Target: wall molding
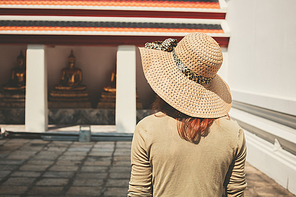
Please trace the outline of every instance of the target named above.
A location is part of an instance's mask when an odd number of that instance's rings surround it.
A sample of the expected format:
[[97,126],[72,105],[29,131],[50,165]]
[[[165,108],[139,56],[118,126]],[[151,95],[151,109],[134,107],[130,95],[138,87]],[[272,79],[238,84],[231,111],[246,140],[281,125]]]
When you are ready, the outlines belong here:
[[256,93],[243,91],[235,90],[236,89],[232,90],[231,89],[232,93],[233,100],[253,105],[272,110],[292,115],[296,116],[296,101],[294,98],[280,97],[271,95],[267,95]]

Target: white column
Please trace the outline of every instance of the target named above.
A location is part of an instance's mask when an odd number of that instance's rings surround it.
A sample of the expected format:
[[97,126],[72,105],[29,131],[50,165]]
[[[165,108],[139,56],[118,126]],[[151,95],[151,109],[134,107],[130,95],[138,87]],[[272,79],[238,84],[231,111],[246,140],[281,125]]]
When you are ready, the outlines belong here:
[[33,132],[43,132],[47,130],[48,124],[47,101],[47,69],[45,55],[45,45],[28,45],[27,53],[26,76],[26,97],[25,120],[25,125],[26,131]]
[[116,132],[123,133],[130,133],[134,132],[134,130],[136,123],[136,57],[135,46],[126,45],[118,46],[117,57],[117,71],[116,94]]

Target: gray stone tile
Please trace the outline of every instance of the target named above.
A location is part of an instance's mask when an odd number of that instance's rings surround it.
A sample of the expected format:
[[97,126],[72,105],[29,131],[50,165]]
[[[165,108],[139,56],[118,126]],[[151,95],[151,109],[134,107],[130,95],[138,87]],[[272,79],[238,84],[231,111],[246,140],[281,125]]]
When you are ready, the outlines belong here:
[[3,185],[18,186],[28,186],[33,183],[33,180],[34,182],[35,178],[30,178],[16,177],[12,177],[14,178],[9,178],[8,180],[3,183]]
[[44,178],[42,179],[36,183],[36,185],[41,186],[64,186],[68,184],[69,180],[70,179],[56,178]]
[[101,186],[103,185],[103,179],[86,179],[78,178],[74,180],[73,185],[76,186]]
[[32,155],[26,154],[22,155],[12,154],[8,156],[7,159],[20,159],[25,160],[30,158],[31,156],[32,158]]
[[129,161],[113,161],[113,166],[131,166],[131,162]]
[[103,179],[107,177],[107,173],[102,173],[86,172],[79,172],[78,174],[77,172],[76,178],[87,179]]
[[72,147],[67,150],[71,152],[73,151],[74,152],[89,152],[91,148],[85,147]]
[[100,196],[100,195],[102,188],[98,187],[79,187],[73,186],[75,187],[71,187],[67,193],[66,196]]
[[42,196],[55,195],[53,196],[62,195],[63,193],[63,187],[50,187],[40,186],[36,186],[32,188],[28,193],[30,195],[38,195],[42,194]]
[[129,179],[130,177],[130,173],[123,173],[111,172],[110,174],[110,178],[113,179]]
[[65,155],[61,156],[58,160],[65,160],[76,161],[74,160],[80,161],[86,158],[84,157],[86,156],[63,156]]
[[107,170],[107,166],[83,166],[81,170],[83,172],[106,172]]
[[128,188],[129,184],[129,179],[108,179],[106,186],[109,187],[123,187]]
[[122,197],[126,197],[127,195],[128,190],[127,188],[123,188],[117,187],[119,188],[106,188],[108,189],[104,192],[104,196],[111,196]]
[[82,162],[83,161],[79,161],[75,160],[77,161],[67,160],[58,160],[56,163],[56,165],[66,165],[75,166],[79,166]]
[[31,160],[27,161],[27,164],[40,165],[52,165],[54,162],[54,160],[43,160],[29,159]]
[[0,171],[10,171],[14,170],[20,166],[21,165],[12,165],[7,164],[3,165],[0,165]]
[[25,171],[17,171],[13,173],[9,176],[14,177],[39,177],[41,174],[41,172],[37,172]]
[[95,152],[93,151],[88,154],[91,156],[112,156],[113,152],[109,151],[110,152],[105,152],[97,151]]
[[111,161],[112,157],[110,156],[89,156],[86,161]]
[[66,147],[48,147],[43,150],[45,150],[51,152],[63,152],[68,148]]
[[4,160],[0,160],[0,164],[11,164],[9,165],[13,164],[12,165],[14,164],[19,165],[23,163],[25,161],[23,160],[17,160],[3,159]]
[[10,173],[12,172],[10,171],[0,171],[0,177],[5,177]]
[[131,159],[131,157],[129,155],[125,156],[121,156],[123,155],[119,156],[114,156],[114,161],[130,161]]
[[26,164],[20,167],[21,172],[22,171],[35,171],[33,172],[38,171],[44,171],[51,165],[38,165],[30,164]]
[[86,156],[87,154],[87,152],[66,152],[62,155],[65,156]]
[[50,171],[64,171],[62,172],[69,171],[76,171],[78,170],[78,166],[63,165],[56,165],[52,166],[49,170]]
[[75,172],[59,172],[51,171],[49,172],[45,172],[43,176],[44,177],[64,178],[72,178],[74,176]]
[[113,166],[110,168],[110,172],[117,173],[130,173],[131,171],[131,167],[130,166],[126,166],[122,167]]
[[6,194],[6,195],[9,194],[22,194],[26,192],[27,188],[26,186],[7,186],[1,185],[0,188],[0,193],[1,195]]
[[52,155],[46,154],[42,153],[44,154],[37,155],[32,158],[35,160],[56,160],[54,159],[58,158],[59,155]]
[[91,166],[107,166],[111,165],[111,160],[107,161],[85,161],[84,164],[86,166],[90,165]]

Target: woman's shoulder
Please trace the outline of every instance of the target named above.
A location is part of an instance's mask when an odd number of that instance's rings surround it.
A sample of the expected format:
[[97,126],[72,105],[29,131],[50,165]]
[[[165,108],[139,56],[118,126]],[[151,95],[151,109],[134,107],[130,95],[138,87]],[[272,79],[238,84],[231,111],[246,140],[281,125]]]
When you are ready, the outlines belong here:
[[237,139],[243,132],[243,130],[236,121],[227,116],[219,118],[214,122],[215,124],[215,128],[217,128],[221,131],[226,135],[228,135],[228,137],[232,137],[231,136]]
[[137,127],[139,127],[153,125],[157,124],[157,122],[160,122],[164,120],[162,119],[169,118],[168,116],[161,112],[158,112],[147,116],[138,122]]

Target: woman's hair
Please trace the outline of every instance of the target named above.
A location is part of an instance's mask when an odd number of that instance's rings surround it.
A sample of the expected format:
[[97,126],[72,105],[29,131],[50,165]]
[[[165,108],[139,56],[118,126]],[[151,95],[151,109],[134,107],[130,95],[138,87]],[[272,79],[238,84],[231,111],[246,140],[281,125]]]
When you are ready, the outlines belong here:
[[156,99],[152,105],[153,114],[154,113],[160,111],[171,117],[175,118],[177,121],[177,129],[180,136],[182,138],[191,142],[195,142],[199,140],[200,136],[204,134],[207,128],[211,125],[214,120],[213,118],[204,118],[192,117],[182,113],[169,105],[162,99],[158,96],[157,95]]

